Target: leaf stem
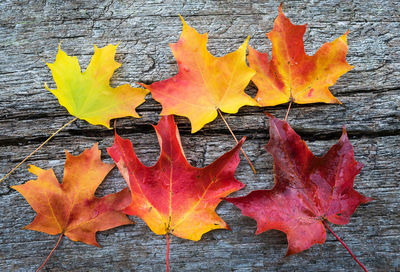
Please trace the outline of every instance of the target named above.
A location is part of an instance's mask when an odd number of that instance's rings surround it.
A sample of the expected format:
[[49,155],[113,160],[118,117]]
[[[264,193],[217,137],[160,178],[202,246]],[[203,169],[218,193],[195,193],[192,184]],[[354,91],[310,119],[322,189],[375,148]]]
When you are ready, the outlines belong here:
[[322,221],[325,226],[336,238],[346,249],[350,254],[354,260],[358,263],[365,272],[368,272],[364,265],[359,261],[348,247],[333,231],[327,224],[325,220],[323,221]]
[[169,272],[169,257],[170,243],[170,239],[168,231],[166,235],[167,245],[166,261],[166,271]]
[[36,271],[37,272],[39,272],[45,265],[55,250],[58,246],[62,238],[64,233],[61,233],[61,234],[55,246],[48,256],[44,262]]
[[[228,129],[236,142],[237,144],[238,142],[238,141],[236,137],[231,129],[229,125],[223,116],[221,111],[218,108],[217,110],[218,112]],[[243,149],[244,148],[240,148],[240,149],[242,153],[245,157],[249,164],[251,168],[254,173],[255,175],[256,173],[256,171],[253,165],[247,155]]]
[[290,111],[292,103],[292,101],[291,99],[286,113],[284,121],[286,122],[286,121],[288,117],[288,115]]
[[48,138],[39,146],[32,152],[26,157],[9,172],[2,178],[0,179],[0,183],[5,179],[12,173],[21,165],[27,160],[34,154],[39,150],[48,142],[58,133],[63,129],[78,119],[76,116],[74,119],[65,124],[55,132]]

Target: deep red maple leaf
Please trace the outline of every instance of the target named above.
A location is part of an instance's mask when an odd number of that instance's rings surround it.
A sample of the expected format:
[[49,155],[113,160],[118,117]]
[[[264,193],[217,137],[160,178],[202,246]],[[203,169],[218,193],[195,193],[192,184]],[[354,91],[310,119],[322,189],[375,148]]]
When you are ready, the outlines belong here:
[[287,255],[295,254],[309,248],[314,244],[318,243],[323,244],[326,239],[325,220],[335,224],[347,224],[350,217],[358,206],[371,200],[353,189],[354,178],[360,171],[363,165],[355,160],[353,148],[348,139],[345,128],[339,141],[322,157],[315,157],[305,143],[286,122],[270,117],[270,140],[265,149],[274,157],[274,168],[275,184],[272,190],[259,190],[251,192],[248,196],[226,199],[242,210],[243,215],[251,217],[257,221],[257,234],[273,229],[287,233],[288,245]]

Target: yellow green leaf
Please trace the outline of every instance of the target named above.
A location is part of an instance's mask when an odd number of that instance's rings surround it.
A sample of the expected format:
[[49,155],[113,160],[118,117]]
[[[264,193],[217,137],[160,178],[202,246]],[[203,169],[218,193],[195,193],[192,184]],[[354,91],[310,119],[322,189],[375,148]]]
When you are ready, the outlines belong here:
[[45,88],[54,94],[58,99],[60,104],[66,108],[69,113],[94,125],[103,125],[110,129],[109,120],[129,116],[140,118],[135,109],[135,108],[144,102],[144,99],[148,91],[140,88],[134,88],[127,84],[113,88],[108,84],[115,70],[122,65],[114,60],[117,45],[109,45],[103,48],[99,48],[95,45],[95,52],[86,70],[82,73],[77,57],[68,56],[60,47],[54,63],[46,63],[51,70],[57,89],[50,89],[45,83]]

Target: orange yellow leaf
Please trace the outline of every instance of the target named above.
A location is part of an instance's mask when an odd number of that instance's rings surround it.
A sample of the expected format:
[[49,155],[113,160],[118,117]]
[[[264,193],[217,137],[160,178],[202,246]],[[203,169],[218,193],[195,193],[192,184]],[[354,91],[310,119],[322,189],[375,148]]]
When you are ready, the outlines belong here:
[[155,128],[161,148],[161,153],[158,161],[154,166],[148,167],[143,165],[136,156],[131,142],[116,135],[114,145],[108,149],[108,154],[113,158],[131,190],[132,202],[124,211],[129,214],[138,216],[144,220],[153,232],[159,235],[172,234],[179,237],[196,241],[200,239],[204,233],[214,229],[229,229],[228,225],[216,214],[215,209],[223,198],[245,186],[233,177],[240,160],[238,153],[241,146],[244,142],[244,138],[230,151],[226,153],[211,164],[203,168],[197,168],[190,165],[186,159],[182,148],[178,131],[172,115],[163,117]]
[[131,116],[139,118],[135,108],[144,102],[144,99],[148,91],[140,88],[133,88],[128,84],[122,85],[115,88],[110,87],[109,82],[115,70],[122,65],[114,61],[117,45],[110,45],[103,48],[94,47],[95,51],[93,56],[85,72],[81,73],[81,69],[77,58],[69,56],[59,47],[58,53],[54,63],[46,63],[51,70],[57,89],[51,89],[45,84],[46,89],[53,93],[58,99],[60,104],[66,108],[69,113],[94,125],[102,125],[110,128],[109,119]]
[[193,28],[186,24],[182,18],[183,28],[181,36],[178,42],[170,45],[171,49],[179,67],[179,73],[174,77],[148,85],[142,84],[146,88],[151,91],[153,98],[162,104],[162,110],[161,115],[167,115],[174,114],[188,117],[192,126],[192,133],[196,132],[201,129],[204,125],[214,120],[217,116],[217,109],[227,113],[235,113],[244,105],[258,106],[258,103],[243,91],[248,84],[255,72],[246,65],[246,54],[248,38],[236,51],[221,57],[216,57],[210,54],[207,49],[207,33],[200,34]]
[[268,37],[272,43],[272,57],[270,61],[267,53],[261,53],[250,47],[248,59],[250,67],[256,71],[256,75],[252,79],[258,88],[258,92],[256,98],[257,102],[263,106],[272,106],[292,101],[301,104],[321,102],[330,103],[340,103],[340,101],[332,95],[328,88],[336,83],[338,78],[353,68],[353,67],[346,62],[346,56],[348,48],[347,43],[347,33],[332,42],[324,44],[313,56],[309,56],[305,53],[303,40],[303,36],[306,29],[306,25],[293,25],[290,21],[283,13],[280,6],[278,16],[275,21],[273,30],[267,34]]
[[94,196],[95,191],[114,165],[101,162],[100,151],[96,144],[90,149],[88,149],[78,156],[72,156],[66,151],[66,159],[64,171],[64,176],[62,184],[59,183],[52,169],[44,170],[32,165],[30,166],[29,171],[37,176],[37,180],[30,180],[24,184],[11,187],[21,193],[32,207],[36,211],[37,215],[31,224],[25,227],[27,229],[38,231],[54,235],[62,233],[74,241],[80,241],[92,245],[99,246],[94,235],[98,231],[102,231],[123,225],[133,224],[121,210],[127,206],[131,200],[128,188],[117,193],[98,198]]

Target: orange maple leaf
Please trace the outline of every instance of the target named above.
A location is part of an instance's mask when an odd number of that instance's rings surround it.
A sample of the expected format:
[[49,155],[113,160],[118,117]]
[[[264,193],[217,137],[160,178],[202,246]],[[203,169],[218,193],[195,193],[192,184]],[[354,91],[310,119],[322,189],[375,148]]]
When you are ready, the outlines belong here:
[[154,166],[148,167],[143,165],[136,156],[131,143],[128,139],[123,139],[116,134],[114,145],[108,149],[108,154],[113,158],[131,190],[132,202],[124,211],[129,214],[138,216],[144,220],[153,232],[159,235],[172,234],[179,237],[196,241],[200,239],[204,233],[214,229],[229,229],[228,225],[216,214],[215,209],[223,198],[245,186],[233,177],[240,160],[238,152],[244,141],[244,137],[231,151],[226,153],[208,166],[203,168],[197,168],[190,165],[187,161],[183,152],[177,127],[172,116],[163,117],[155,128],[161,148],[161,153],[158,161]]
[[221,57],[216,57],[210,54],[207,49],[207,33],[200,34],[193,28],[186,24],[182,17],[183,27],[181,36],[178,42],[170,45],[173,54],[178,63],[179,69],[179,73],[174,77],[148,85],[141,84],[151,92],[154,99],[161,103],[163,107],[161,115],[167,115],[174,114],[187,117],[191,121],[192,129],[192,133],[196,132],[202,128],[205,124],[214,120],[218,115],[217,110],[219,109],[224,112],[229,113],[236,113],[243,105],[259,106],[257,102],[245,93],[244,90],[255,73],[254,70],[249,68],[246,63],[246,54],[248,39],[240,46],[238,50]]
[[102,231],[132,223],[121,210],[127,206],[131,200],[128,188],[117,193],[98,198],[94,196],[96,190],[106,176],[115,165],[103,163],[100,157],[101,153],[96,144],[90,149],[88,149],[78,156],[72,156],[66,151],[66,159],[64,171],[64,176],[62,184],[59,183],[52,169],[44,170],[31,165],[29,171],[39,177],[35,180],[30,180],[24,184],[11,187],[21,193],[36,212],[37,215],[31,224],[25,227],[27,229],[38,231],[54,235],[62,233],[74,241],[80,241],[90,245],[99,246],[94,235],[98,231]]
[[252,79],[258,88],[258,92],[256,98],[257,102],[263,106],[273,106],[291,101],[301,104],[321,102],[330,103],[342,103],[330,93],[328,87],[334,85],[338,78],[353,68],[353,67],[346,62],[346,55],[348,48],[346,38],[348,33],[346,33],[332,42],[324,44],[313,56],[309,56],[305,53],[303,40],[303,36],[306,29],[306,25],[293,25],[287,17],[282,13],[282,4],[279,9],[279,14],[275,21],[273,30],[267,34],[268,37],[272,43],[272,57],[270,61],[267,53],[261,53],[250,47],[248,59],[250,67],[256,71],[256,75]]

